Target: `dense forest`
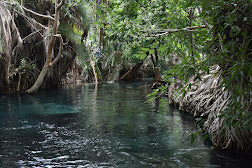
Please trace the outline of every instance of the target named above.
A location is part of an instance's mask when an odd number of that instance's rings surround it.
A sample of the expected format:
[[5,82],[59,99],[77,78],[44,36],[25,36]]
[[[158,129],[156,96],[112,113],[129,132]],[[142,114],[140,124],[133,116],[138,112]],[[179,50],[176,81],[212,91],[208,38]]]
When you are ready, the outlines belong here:
[[0,0],[0,93],[34,93],[41,89],[60,88],[65,85],[90,82],[101,83],[108,81],[132,80],[140,78],[154,78],[154,92],[149,95],[150,101],[163,95],[168,96],[169,103],[179,107],[182,111],[187,111],[193,115],[202,131],[192,134],[192,138],[199,134],[211,139],[213,144],[216,148],[241,150],[248,151],[252,149],[251,133],[252,129],[252,107],[251,103],[252,73],[252,5],[251,0],[221,0],[217,1],[191,0],[90,0]]

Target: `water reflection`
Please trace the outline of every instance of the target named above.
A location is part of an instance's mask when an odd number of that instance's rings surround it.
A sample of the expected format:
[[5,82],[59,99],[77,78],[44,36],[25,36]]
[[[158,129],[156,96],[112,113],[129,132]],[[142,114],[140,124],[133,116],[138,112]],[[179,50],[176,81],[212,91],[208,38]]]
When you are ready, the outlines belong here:
[[240,157],[236,159],[224,152],[212,151],[203,143],[202,139],[198,138],[194,144],[190,144],[188,137],[191,131],[195,130],[193,118],[185,113],[181,113],[177,109],[168,107],[169,106],[158,99],[150,103],[144,103],[146,100],[146,95],[150,92],[147,88],[141,87],[143,83],[122,84],[116,83],[117,84],[86,85],[79,87],[57,91],[42,91],[34,95],[5,96],[0,98],[0,167],[94,167],[222,167],[233,165],[231,166],[240,167],[239,161],[249,164],[251,155],[239,154]]

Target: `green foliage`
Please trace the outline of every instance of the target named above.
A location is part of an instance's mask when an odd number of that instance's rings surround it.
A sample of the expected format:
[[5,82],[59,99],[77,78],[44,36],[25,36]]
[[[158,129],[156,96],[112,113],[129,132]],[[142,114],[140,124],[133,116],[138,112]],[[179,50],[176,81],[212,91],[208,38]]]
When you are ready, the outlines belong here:
[[74,44],[74,48],[78,56],[78,58],[82,66],[87,72],[91,71],[91,69],[89,65],[89,57],[90,57],[89,53],[85,47],[85,42],[81,43],[81,37],[83,33],[84,29],[85,29],[89,30],[91,17],[90,18],[90,13],[92,13],[91,8],[89,4],[86,0],[66,0],[64,7],[63,5],[63,10],[65,13],[65,17],[61,20],[61,24],[59,26],[59,31],[69,40]]
[[[126,57],[130,60],[143,59],[144,55],[142,49],[143,48],[149,48],[150,51],[154,48],[158,48],[159,54],[161,59],[170,58],[172,53],[176,52],[180,55],[188,55],[190,52],[190,48],[189,33],[185,32],[170,34],[167,36],[153,37],[149,37],[148,34],[141,32],[147,29],[153,30],[162,29],[183,28],[189,26],[188,15],[189,8],[185,6],[188,4],[182,0],[164,1],[166,0],[147,1],[143,0],[139,1],[134,1],[128,0],[126,1],[110,1],[110,4],[108,8],[109,15],[107,19],[109,23],[106,28],[106,33],[109,40],[117,41],[122,44],[124,53],[124,57]],[[203,45],[206,41],[209,36],[208,32],[205,30],[199,30],[193,34],[198,38],[195,41],[195,45],[194,47],[196,51],[199,50],[202,52]],[[199,16],[196,12],[195,14],[194,25],[200,25],[201,23]]]
[[198,137],[203,137],[204,140],[206,140],[210,138],[210,136],[207,132],[203,132],[199,130],[191,133],[190,134],[190,141],[192,145]]
[[20,63],[17,69],[18,69],[18,73],[27,79],[32,79],[36,78],[39,72],[39,70],[36,65],[36,64],[32,62],[28,62],[26,58],[22,58],[20,61]]
[[70,22],[73,26],[74,25],[79,28],[84,29],[84,28],[89,29],[90,25],[90,20],[93,19],[89,16],[91,15],[93,11],[89,10],[92,8],[86,0],[66,0],[65,4],[63,9],[65,13],[65,21],[69,24]]
[[[98,40],[99,30],[103,30],[105,35],[106,45],[102,50],[107,55],[103,60],[105,64],[114,66],[115,60],[111,51],[121,51],[124,55],[119,59],[134,62],[142,60],[146,57],[146,51],[153,55],[154,47],[158,49],[159,59],[163,62],[171,61],[174,59],[178,59],[179,64],[168,67],[168,70],[164,72],[164,80],[171,82],[175,80],[180,80],[183,84],[187,83],[189,78],[194,75],[195,79],[201,80],[200,76],[204,73],[209,73],[209,66],[218,64],[222,68],[223,81],[222,86],[228,89],[232,92],[231,102],[226,110],[222,112],[221,117],[225,118],[226,127],[237,126],[251,127],[251,110],[249,112],[251,95],[252,58],[251,49],[252,43],[251,36],[252,18],[251,14],[252,8],[251,1],[247,0],[232,0],[228,1],[224,0],[211,0],[207,1],[203,0],[190,0],[186,1],[182,0],[140,0],[136,1],[130,0],[110,0],[109,3],[102,3],[96,4],[96,1],[76,0],[65,0],[64,10],[65,16],[61,21],[59,31],[74,43],[80,60],[81,60],[83,67],[88,67],[90,55],[93,57],[94,53],[89,53],[81,42],[81,36],[85,28],[89,30],[90,50],[94,50],[99,47]],[[193,30],[193,45],[190,41],[190,32],[181,29],[190,26],[189,15],[189,10],[194,10],[193,26],[203,25],[206,21],[212,27],[211,31],[207,29],[201,29]],[[164,35],[159,30],[167,29],[180,29],[181,31]],[[190,83],[181,88],[184,95],[191,87]],[[1,52],[4,44],[0,42],[0,50]],[[156,96],[160,92],[154,92],[152,96]],[[98,72],[97,60],[95,66]],[[166,89],[160,88],[161,92]]]
[[[227,125],[232,126],[240,125],[247,122],[247,127],[252,124],[248,119],[252,114],[248,111],[249,105],[251,83],[250,79],[252,70],[251,55],[251,26],[252,28],[251,13],[252,9],[251,2],[236,0],[228,1],[222,0],[218,1],[188,0],[190,1],[174,0],[170,1],[162,0],[148,1],[144,0],[134,1],[128,0],[124,1],[120,0],[110,1],[110,5],[103,9],[109,13],[105,20],[110,23],[105,27],[106,31],[107,39],[121,44],[121,50],[124,51],[124,56],[129,60],[136,60],[145,58],[145,51],[152,52],[153,48],[158,48],[158,52],[162,59],[170,60],[173,55],[179,58],[181,63],[175,66],[169,67],[169,70],[164,73],[166,81],[171,81],[175,78],[180,80],[185,84],[191,76],[195,76],[195,79],[201,79],[200,76],[204,73],[209,73],[209,66],[217,64],[222,68],[223,74],[223,86],[232,92],[232,100],[228,109],[221,114],[226,120]],[[151,30],[157,30],[189,27],[189,11],[194,8],[193,26],[200,25],[206,22],[213,27],[211,31],[204,29],[193,31],[193,51],[194,55],[192,58],[192,54],[189,32],[182,31],[164,36],[151,37]],[[191,86],[189,84],[180,90],[185,94]],[[103,13],[101,11],[98,15]],[[145,30],[148,30],[147,34]]]
[[[237,127],[237,126],[251,129],[251,110],[249,110],[251,105],[250,100],[251,99],[250,94],[252,86],[251,85],[251,69],[252,65],[251,48],[252,43],[251,38],[252,31],[251,30],[252,23],[251,19],[252,13],[251,14],[252,8],[251,2],[235,0],[231,1],[221,1],[215,5],[215,9],[207,7],[207,8],[213,17],[212,22],[214,26],[213,31],[215,38],[212,42],[210,48],[216,52],[209,60],[211,63],[220,65],[223,71],[223,82],[222,84],[224,87],[232,92],[232,97],[229,105],[227,109],[223,111],[221,115],[224,119],[226,127]],[[212,1],[209,2],[213,3]]]
[[[186,1],[182,0],[140,0],[136,1],[132,0],[112,0],[97,4],[96,1],[78,0],[65,0],[64,10],[65,16],[61,21],[60,30],[67,38],[74,42],[79,58],[83,64],[83,67],[87,67],[90,56],[94,57],[94,53],[88,51],[81,42],[81,36],[85,28],[89,30],[90,50],[94,51],[99,47],[99,31],[103,30],[105,35],[106,45],[102,50],[107,56],[103,57],[104,64],[114,66],[115,62],[125,61],[136,62],[143,60],[146,56],[146,51],[153,55],[154,47],[158,49],[160,62],[171,62],[175,59],[178,59],[179,64],[175,65],[169,63],[168,70],[164,72],[164,79],[171,82],[175,80],[180,80],[185,87],[181,89],[184,95],[191,87],[190,83],[185,85],[190,77],[193,76],[197,79],[201,80],[200,76],[204,73],[209,73],[209,66],[218,64],[222,68],[223,81],[222,85],[233,93],[229,106],[220,116],[225,118],[226,127],[237,126],[251,127],[251,118],[250,103],[251,95],[252,57],[251,50],[252,42],[251,38],[252,30],[251,12],[252,10],[251,0],[232,0],[228,1],[224,0],[190,0]],[[193,44],[191,44],[190,37],[190,32],[181,30],[190,26],[189,12],[194,9],[194,14],[192,26],[198,26],[207,23],[212,26],[212,30],[204,29],[193,30]],[[163,36],[161,30],[166,30],[169,29],[180,29],[178,33],[168,33]],[[121,51],[120,61],[116,61],[111,51]],[[24,0],[28,3],[35,3],[39,1]],[[0,51],[2,51],[4,43],[0,42]],[[159,92],[155,92],[152,96],[159,94]],[[95,66],[98,68],[97,63],[98,59]],[[50,0],[53,4],[54,0]]]

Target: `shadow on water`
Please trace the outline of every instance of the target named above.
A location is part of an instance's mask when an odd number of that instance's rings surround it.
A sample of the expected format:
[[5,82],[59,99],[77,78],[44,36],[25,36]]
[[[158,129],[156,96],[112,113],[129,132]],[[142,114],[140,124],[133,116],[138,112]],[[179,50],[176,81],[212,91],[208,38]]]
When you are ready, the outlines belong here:
[[190,143],[189,136],[191,132],[196,130],[193,117],[185,113],[179,112],[176,108],[170,107],[158,99],[149,103],[144,103],[147,99],[146,96],[150,91],[144,82],[135,82],[131,83],[120,83],[96,85],[85,85],[80,87],[58,90],[42,91],[34,95],[24,95],[0,96],[0,167],[117,167],[242,167],[251,163],[251,154],[241,153],[233,153],[221,151],[212,151],[206,146],[201,138],[197,138],[194,144]]

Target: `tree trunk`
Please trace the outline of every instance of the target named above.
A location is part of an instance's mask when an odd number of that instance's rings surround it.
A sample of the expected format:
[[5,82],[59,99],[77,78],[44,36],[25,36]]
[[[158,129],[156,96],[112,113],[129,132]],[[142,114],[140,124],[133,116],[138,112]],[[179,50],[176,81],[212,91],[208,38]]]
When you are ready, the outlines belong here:
[[11,56],[12,48],[11,50],[12,40],[11,29],[10,27],[12,18],[10,12],[5,7],[1,5],[0,7],[1,25],[2,26],[0,29],[0,30],[4,37],[3,43],[4,53],[2,54],[3,66],[2,73],[3,75],[2,84],[5,85],[6,88],[9,89],[9,73],[11,62]]
[[118,79],[121,80],[125,80],[125,81],[134,79],[134,78],[136,75],[139,69],[143,63],[143,62],[139,63],[138,63],[132,67],[129,71],[120,78]]
[[[193,62],[195,62],[194,54],[193,39],[193,34],[191,30],[190,32],[190,36],[191,50],[191,54]],[[193,17],[194,13],[194,9],[193,7],[190,11],[189,15],[190,23],[190,27],[192,27]]]
[[92,68],[95,80],[96,85],[98,82],[99,84],[98,77],[95,67],[95,63],[90,57],[90,64]]
[[[104,39],[106,35],[104,29],[105,28],[100,28],[98,31],[98,44],[100,48],[101,49],[106,46],[106,40]],[[100,5],[105,4],[109,5],[107,4],[110,3],[106,0],[96,0],[96,2],[98,6],[97,5],[96,9],[100,9],[101,8]],[[105,26],[104,27],[109,23],[106,22],[101,23]],[[108,14],[109,13],[105,14],[108,15]],[[99,17],[98,14],[97,17]]]
[[13,54],[22,44],[22,40],[19,33],[12,16],[10,12],[3,2],[0,5],[0,90],[4,89],[4,90],[8,92],[10,88],[10,82],[9,78],[10,76],[11,58]]
[[155,82],[159,82],[162,81],[162,80],[159,69],[156,67],[154,68]]
[[162,80],[159,69],[158,68],[158,59],[159,61],[158,56],[157,50],[158,49],[154,48],[155,60],[154,59],[152,54],[151,53],[151,58],[154,68],[154,72],[155,82],[158,82],[162,81]]
[[49,65],[45,64],[38,77],[32,87],[25,92],[30,93],[35,93],[39,88],[42,84],[44,80],[44,78],[46,75],[48,71]]
[[[48,69],[56,62],[55,60],[52,64],[52,60],[54,53],[55,52],[53,52],[56,39],[56,37],[60,37],[61,43],[60,49],[58,55],[58,56],[54,59],[58,61],[59,58],[61,54],[62,45],[63,45],[62,37],[58,35],[57,34],[59,23],[59,15],[60,9],[63,4],[63,0],[59,5],[58,0],[55,0],[55,15],[54,20],[53,31],[49,41],[48,48],[46,56],[46,61],[37,79],[31,88],[26,91],[28,93],[33,93],[37,91],[39,89],[43,82],[46,75],[47,75]],[[50,28],[49,26],[48,29]]]

